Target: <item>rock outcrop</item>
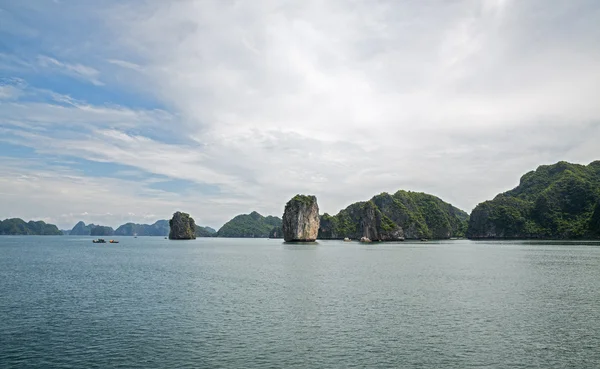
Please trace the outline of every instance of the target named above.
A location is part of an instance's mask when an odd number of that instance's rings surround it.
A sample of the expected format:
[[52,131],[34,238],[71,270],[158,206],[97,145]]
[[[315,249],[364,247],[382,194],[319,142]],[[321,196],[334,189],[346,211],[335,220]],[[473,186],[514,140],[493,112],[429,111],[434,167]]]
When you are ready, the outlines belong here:
[[169,222],[170,228],[169,239],[175,240],[179,240],[196,239],[196,227],[195,222],[193,218],[191,218],[189,214],[177,211],[179,212],[174,213],[172,218]]
[[282,222],[283,234],[285,242],[312,242],[316,240],[320,224],[319,210],[316,197],[315,196],[297,195],[286,204]]

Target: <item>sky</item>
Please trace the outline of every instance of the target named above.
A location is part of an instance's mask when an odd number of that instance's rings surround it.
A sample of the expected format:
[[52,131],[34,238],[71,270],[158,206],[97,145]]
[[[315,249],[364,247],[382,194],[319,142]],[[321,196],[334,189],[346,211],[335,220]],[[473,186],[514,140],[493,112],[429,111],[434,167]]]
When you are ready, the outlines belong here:
[[375,194],[403,189],[433,194],[468,212],[476,205],[518,185],[520,176],[542,165],[564,160],[584,164],[600,159],[600,4],[597,0],[548,1],[544,0],[412,0],[247,0],[143,0],[0,0],[0,218],[16,217],[46,221],[68,230],[79,220],[115,227],[128,221],[147,223],[169,218],[177,210],[189,212],[199,224],[217,228],[237,214],[253,212],[281,216],[285,202],[298,193],[317,195],[321,213],[335,214],[353,202],[367,200]]

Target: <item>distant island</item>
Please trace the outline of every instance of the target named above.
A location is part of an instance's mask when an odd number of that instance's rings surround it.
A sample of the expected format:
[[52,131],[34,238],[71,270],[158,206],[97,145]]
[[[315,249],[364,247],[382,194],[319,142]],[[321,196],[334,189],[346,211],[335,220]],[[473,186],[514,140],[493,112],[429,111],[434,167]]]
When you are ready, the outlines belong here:
[[543,165],[521,177],[519,185],[512,190],[499,194],[492,200],[486,201],[476,206],[470,217],[467,236],[472,239],[590,239],[600,238],[600,161],[595,161],[586,166],[562,161],[552,165]]
[[272,230],[282,225],[282,219],[274,216],[263,216],[257,212],[254,211],[249,214],[244,214],[238,215],[223,225],[216,234],[216,237],[230,237],[253,238],[267,238]]
[[120,226],[115,230],[114,234],[118,236],[135,236],[133,235],[142,236],[167,236],[169,233],[169,220],[159,220],[154,223],[150,225],[148,224],[127,223]]
[[[110,227],[91,224],[87,225],[82,221],[78,222],[67,234],[63,230],[63,234],[69,235],[86,236],[158,236],[165,237],[169,235],[170,228],[168,220],[159,220],[152,224],[148,224],[126,223],[120,226],[115,231]],[[216,234],[215,230],[209,227],[196,226],[196,237],[212,237]]]
[[62,233],[54,224],[48,224],[43,221],[32,221],[26,222],[19,218],[13,218],[11,219],[5,219],[4,221],[0,221],[0,235],[62,235]]
[[92,224],[86,225],[82,220],[73,227],[69,233],[69,235],[84,236],[110,236],[114,235],[114,231],[112,227],[103,226]]

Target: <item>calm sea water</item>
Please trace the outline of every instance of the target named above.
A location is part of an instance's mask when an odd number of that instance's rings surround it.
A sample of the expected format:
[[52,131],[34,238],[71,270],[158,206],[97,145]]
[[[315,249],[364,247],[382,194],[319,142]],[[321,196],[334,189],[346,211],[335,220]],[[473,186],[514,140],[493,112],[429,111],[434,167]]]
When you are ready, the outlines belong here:
[[99,245],[84,237],[1,237],[0,242],[0,367],[127,368],[323,368],[389,368],[600,368],[600,244],[564,243],[486,242],[457,241],[371,245],[324,240],[315,245],[286,245],[277,240],[256,239],[200,239],[193,241],[172,241],[149,237],[121,237],[119,245]]

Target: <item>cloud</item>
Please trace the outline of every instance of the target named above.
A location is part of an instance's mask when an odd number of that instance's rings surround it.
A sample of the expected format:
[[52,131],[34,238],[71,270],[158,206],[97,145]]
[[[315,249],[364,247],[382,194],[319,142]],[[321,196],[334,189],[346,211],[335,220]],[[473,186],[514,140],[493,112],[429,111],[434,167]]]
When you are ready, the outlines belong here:
[[105,84],[98,79],[100,72],[94,68],[77,63],[72,64],[70,63],[65,63],[50,57],[42,55],[37,57],[38,65],[45,68],[52,68],[71,76],[88,82],[98,86],[104,85]]
[[142,71],[142,67],[138,64],[127,61],[116,59],[110,59],[106,62],[116,65],[120,67],[138,71]]
[[[598,158],[596,144],[600,138],[600,46],[600,7],[593,1],[576,1],[550,5],[543,1],[456,1],[410,2],[380,1],[274,2],[268,0],[252,2],[207,1],[108,3],[102,10],[91,7],[83,16],[96,43],[69,33],[70,48],[50,47],[35,60],[43,70],[91,82],[107,93],[100,98],[76,91],[67,95],[29,87],[22,90],[28,99],[17,96],[0,102],[1,140],[7,144],[28,147],[40,157],[68,157],[127,166],[133,177],[100,181],[80,173],[77,178],[90,181],[104,201],[86,200],[84,184],[69,184],[70,194],[80,194],[89,214],[168,214],[173,210],[167,204],[192,207],[192,214],[218,225],[239,213],[255,210],[265,214],[281,214],[285,201],[298,192],[317,194],[322,211],[334,213],[354,201],[364,200],[379,192],[406,189],[430,192],[466,210],[517,184],[520,175],[540,165],[565,160],[586,163]],[[153,192],[147,175],[196,183],[198,193]],[[127,105],[118,98],[121,91],[151,97],[161,108]],[[216,186],[218,193],[202,194],[201,186]],[[59,179],[48,175],[39,181],[62,185]],[[0,56],[0,62],[16,66],[12,56]],[[18,175],[38,175],[34,170],[25,168]],[[101,14],[102,20],[94,23],[91,14]],[[94,49],[84,56],[76,51]],[[51,192],[59,200],[68,196]],[[64,214],[76,213],[64,207]]]

